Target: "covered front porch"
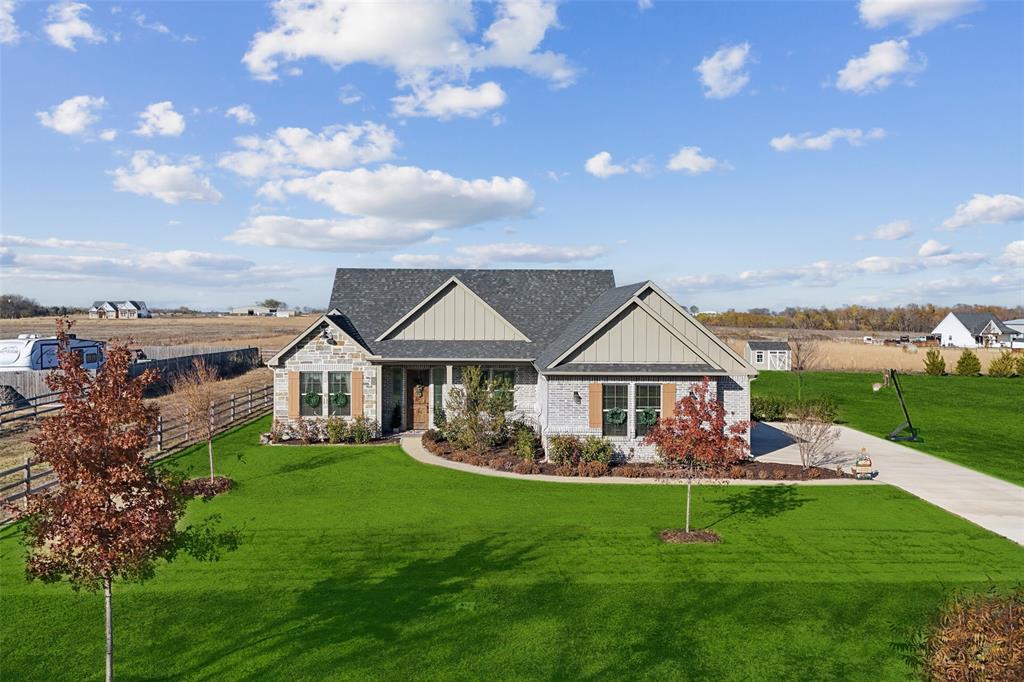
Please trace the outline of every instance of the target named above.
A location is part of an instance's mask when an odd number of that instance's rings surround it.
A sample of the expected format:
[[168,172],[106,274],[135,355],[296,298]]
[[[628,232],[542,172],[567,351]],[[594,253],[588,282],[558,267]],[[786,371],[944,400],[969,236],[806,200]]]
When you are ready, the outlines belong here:
[[447,388],[453,385],[455,370],[452,364],[420,363],[385,364],[382,369],[383,382],[382,389],[383,404],[381,424],[383,431],[388,433],[435,428],[438,423],[434,416],[442,411],[447,394]]

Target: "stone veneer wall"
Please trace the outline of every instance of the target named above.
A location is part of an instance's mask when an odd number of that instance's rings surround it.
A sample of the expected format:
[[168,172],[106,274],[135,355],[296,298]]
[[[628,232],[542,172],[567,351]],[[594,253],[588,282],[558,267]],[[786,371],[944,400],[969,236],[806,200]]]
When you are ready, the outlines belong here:
[[[657,377],[645,376],[619,377],[584,376],[563,376],[553,375],[544,378],[547,387],[546,398],[541,400],[545,411],[542,416],[543,438],[546,450],[549,436],[567,434],[583,437],[590,435],[601,436],[601,428],[589,428],[588,409],[589,383],[655,384],[676,383],[676,401],[687,394],[691,386],[700,383],[702,377]],[[746,376],[715,377],[711,383],[720,400],[724,401],[727,420],[730,424],[749,419],[749,380]],[[654,446],[643,444],[642,438],[628,437],[612,437],[617,459],[626,461],[649,462],[657,461],[658,457]],[[635,389],[631,387],[628,393],[627,434],[635,434]],[[573,392],[579,392],[581,400],[576,402]]]
[[[274,419],[288,422],[288,371],[323,371],[363,371],[363,415],[370,419],[377,419],[377,385],[382,368],[366,359],[367,352],[346,335],[331,327],[325,322],[311,332],[282,358],[280,365],[274,368]],[[324,326],[330,329],[334,343],[330,343],[319,337]],[[323,416],[327,416],[327,400],[322,402]],[[323,385],[327,389],[327,376]]]

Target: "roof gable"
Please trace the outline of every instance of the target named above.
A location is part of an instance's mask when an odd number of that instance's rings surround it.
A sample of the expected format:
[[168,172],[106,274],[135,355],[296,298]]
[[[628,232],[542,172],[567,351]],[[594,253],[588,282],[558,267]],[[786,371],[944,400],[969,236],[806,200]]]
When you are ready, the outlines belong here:
[[375,340],[380,341],[389,339],[406,340],[481,341],[530,341],[524,334],[457,278],[453,276],[404,315]]

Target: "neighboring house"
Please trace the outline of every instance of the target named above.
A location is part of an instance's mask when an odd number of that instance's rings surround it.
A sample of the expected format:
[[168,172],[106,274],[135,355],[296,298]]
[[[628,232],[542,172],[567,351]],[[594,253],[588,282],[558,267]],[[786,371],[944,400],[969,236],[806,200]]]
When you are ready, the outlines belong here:
[[1024,318],[1019,318],[1021,319],[1008,320],[1003,323],[1010,328],[1016,333],[1024,337]]
[[459,385],[463,366],[481,366],[489,377],[507,378],[514,385],[514,413],[538,427],[545,441],[554,434],[605,435],[611,439],[621,459],[654,460],[655,449],[641,442],[647,427],[638,421],[639,414],[671,415],[678,399],[705,376],[711,379],[731,423],[749,420],[749,382],[758,372],[651,281],[616,287],[611,270],[499,270],[337,269],[329,310],[267,362],[274,369],[275,419],[284,423],[312,417],[361,415],[377,420],[385,431],[432,428],[450,388]]
[[791,351],[788,341],[756,341],[752,340],[746,342],[745,351],[747,361],[755,368],[759,370],[790,370],[792,363]]
[[252,316],[274,316],[278,313],[277,309],[259,305],[232,308],[231,315]]
[[940,337],[940,345],[966,348],[987,347],[1010,347],[1015,337],[1019,335],[1017,331],[1003,323],[994,315],[990,313],[960,312],[950,312],[935,328],[932,333]]
[[152,316],[144,301],[125,300],[127,301],[95,301],[89,309],[89,317],[93,319],[128,319],[151,318]]

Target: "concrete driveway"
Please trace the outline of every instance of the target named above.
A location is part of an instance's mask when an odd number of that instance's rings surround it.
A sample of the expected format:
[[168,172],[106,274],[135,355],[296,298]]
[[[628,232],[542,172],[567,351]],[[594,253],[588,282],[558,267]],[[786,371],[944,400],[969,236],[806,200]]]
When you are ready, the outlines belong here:
[[[849,468],[864,447],[879,473],[876,480],[896,486],[920,498],[1024,546],[1024,488],[884,439],[839,425],[841,436],[823,466]],[[794,440],[786,431],[786,425],[781,423],[756,423],[752,435],[752,452],[756,459],[772,462],[800,464],[799,452]]]

